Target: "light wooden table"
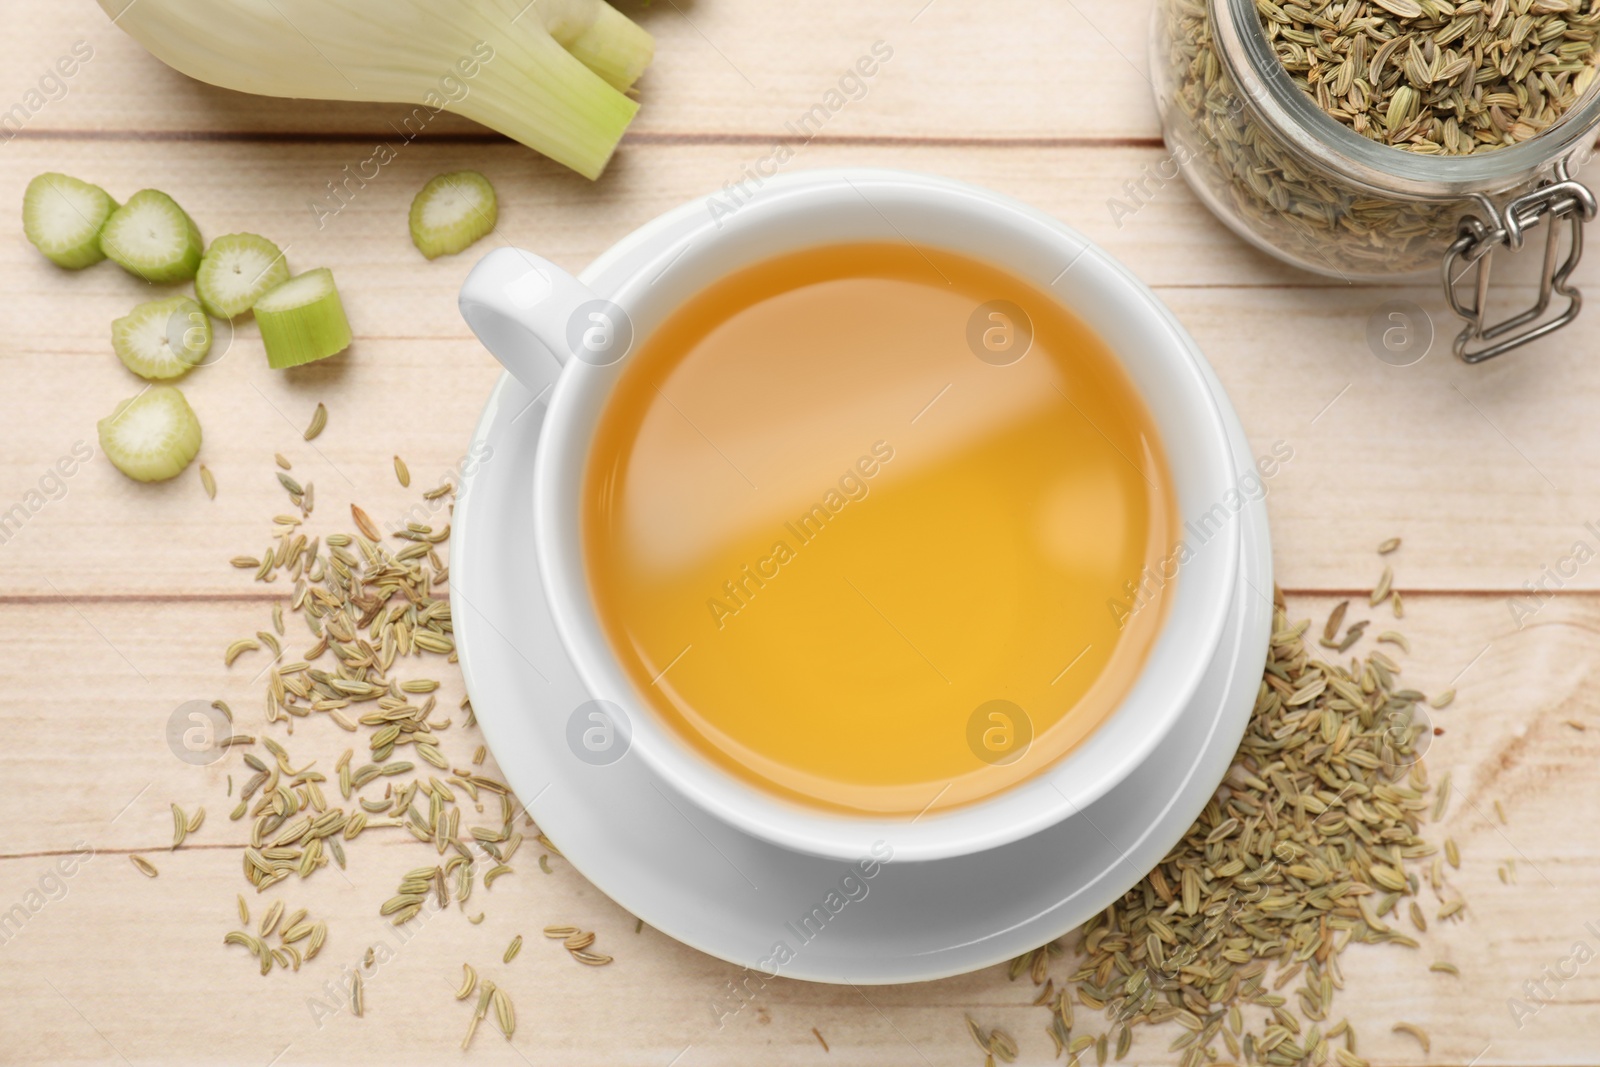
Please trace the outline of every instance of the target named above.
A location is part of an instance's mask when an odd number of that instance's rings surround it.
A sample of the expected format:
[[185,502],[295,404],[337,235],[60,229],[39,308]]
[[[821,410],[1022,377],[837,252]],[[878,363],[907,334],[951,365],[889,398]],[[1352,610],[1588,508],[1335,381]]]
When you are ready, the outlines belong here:
[[[1396,573],[1408,605],[1406,677],[1426,690],[1459,687],[1428,761],[1462,790],[1441,829],[1461,841],[1467,921],[1429,934],[1424,950],[1351,951],[1336,1012],[1357,1021],[1375,1064],[1600,1064],[1600,960],[1548,985],[1550,1003],[1518,1027],[1506,1003],[1583,943],[1600,951],[1600,720],[1591,686],[1600,653],[1600,561],[1583,566],[1521,627],[1508,601],[1581,542],[1599,544],[1600,313],[1535,348],[1475,369],[1448,357],[1443,302],[1434,287],[1357,288],[1291,272],[1236,241],[1175,181],[1118,227],[1106,204],[1162,154],[1146,73],[1148,2],[852,0],[663,2],[640,15],[660,42],[639,119],[604,180],[592,185],[465,122],[442,116],[320,229],[308,204],[387,139],[398,108],[248,98],[191,82],[156,63],[87,0],[8,0],[0,111],[24,100],[57,57],[86,41],[94,56],[0,148],[4,330],[0,330],[0,511],[20,501],[136,382],[111,356],[107,324],[144,296],[139,284],[110,265],[69,276],[27,247],[15,215],[26,180],[42,170],[66,170],[124,196],[147,185],[172,192],[211,234],[256,230],[288,246],[292,263],[336,270],[359,338],[348,356],[290,377],[267,370],[250,326],[225,360],[183,383],[206,425],[203,456],[222,488],[211,503],[192,472],[158,487],[132,485],[97,455],[0,544],[0,913],[21,903],[27,920],[0,933],[0,1063],[84,1062],[273,1064],[454,1062],[468,1012],[447,991],[465,958],[496,965],[520,1007],[515,1047],[485,1030],[469,1055],[486,1064],[979,1063],[963,1015],[1018,1034],[1026,1063],[1049,1059],[1032,988],[997,969],[927,985],[857,990],[778,981],[719,1029],[708,1006],[737,971],[635,924],[562,862],[545,877],[530,862],[496,886],[482,927],[448,916],[427,925],[367,987],[367,1018],[316,1019],[308,1001],[390,929],[374,910],[416,855],[406,842],[355,848],[346,880],[325,873],[284,894],[330,920],[329,947],[300,974],[262,977],[220,937],[233,926],[242,832],[225,818],[224,776],[242,780],[237,757],[201,770],[174,759],[164,739],[169,712],[187,699],[222,697],[258,726],[253,670],[221,665],[226,640],[264,626],[274,592],[227,566],[229,556],[259,550],[283,499],[272,472],[275,450],[316,483],[321,516],[409,505],[389,468],[396,451],[427,486],[455,463],[498,369],[459,320],[453,299],[473,254],[426,264],[409,248],[404,210],[420,182],[445,168],[482,168],[501,193],[500,235],[575,269],[656,212],[735,180],[877,40],[894,49],[865,96],[837,113],[790,166],[885,165],[952,175],[1018,196],[1082,229],[1158,289],[1214,361],[1258,452],[1284,441],[1294,456],[1269,486],[1278,573],[1296,614],[1316,616],[1375,581],[1379,540],[1404,535]],[[1407,369],[1379,363],[1364,341],[1369,315],[1394,295],[1427,307],[1442,332],[1432,355]],[[596,929],[616,964],[583,969],[536,933],[553,921]],[[171,803],[208,806],[212,818],[180,852],[168,853]],[[321,720],[302,727],[299,747],[345,745]],[[298,434],[321,399],[332,417],[313,448]],[[1143,1034],[1131,1062],[1167,1062],[1162,1035]],[[1389,1026],[1403,1018],[1435,1035],[1431,1056]],[[75,847],[94,853],[59,883],[49,873]],[[161,866],[158,880],[141,878],[126,857],[140,850]],[[530,938],[513,969],[497,962],[514,932]],[[477,740],[457,726],[447,744],[459,763]],[[1579,280],[1600,292],[1600,261],[1591,255]],[[1460,979],[1426,972],[1433,958],[1458,963]],[[1515,858],[1516,885],[1495,874]]]

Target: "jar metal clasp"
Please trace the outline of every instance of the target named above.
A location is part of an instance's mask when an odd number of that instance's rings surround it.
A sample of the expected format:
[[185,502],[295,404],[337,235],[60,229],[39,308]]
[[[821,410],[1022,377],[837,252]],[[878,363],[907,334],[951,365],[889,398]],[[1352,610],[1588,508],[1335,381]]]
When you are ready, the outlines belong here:
[[[1572,179],[1564,160],[1556,166],[1555,179],[1509,202],[1502,211],[1484,196],[1477,196],[1485,217],[1467,216],[1460,220],[1457,238],[1448,249],[1443,266],[1444,289],[1453,311],[1467,323],[1454,342],[1455,355],[1471,365],[1482,362],[1556,331],[1577,318],[1582,306],[1582,293],[1569,283],[1583,253],[1583,226],[1597,215],[1596,197],[1586,186]],[[1539,294],[1536,305],[1491,326],[1486,323],[1493,253],[1499,248],[1522,249],[1529,231],[1543,223],[1547,231]],[[1567,299],[1567,306],[1557,317],[1540,322],[1557,294]],[[1563,220],[1570,225],[1570,246],[1565,258],[1558,258]]]

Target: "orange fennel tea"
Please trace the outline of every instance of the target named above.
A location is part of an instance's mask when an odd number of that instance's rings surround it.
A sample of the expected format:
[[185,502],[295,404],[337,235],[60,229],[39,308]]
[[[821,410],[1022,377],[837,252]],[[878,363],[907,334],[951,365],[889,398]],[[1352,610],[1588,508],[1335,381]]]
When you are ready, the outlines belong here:
[[1117,708],[1136,680],[1165,617],[1171,582],[1127,605],[1127,590],[1177,542],[1177,507],[1153,419],[1111,350],[1066,308],[1008,273],[963,255],[898,242],[824,246],[767,260],[720,279],[673,312],[631,356],[597,425],[585,475],[581,522],[586,574],[603,632],[645,705],[684,743],[715,765],[770,794],[835,811],[906,817],[976,801],[1023,781],[1061,758]]

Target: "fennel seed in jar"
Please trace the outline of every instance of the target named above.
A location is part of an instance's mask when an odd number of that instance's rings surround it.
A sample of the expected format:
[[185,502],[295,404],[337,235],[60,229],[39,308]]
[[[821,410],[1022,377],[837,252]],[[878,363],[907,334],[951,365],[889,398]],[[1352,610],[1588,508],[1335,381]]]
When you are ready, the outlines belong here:
[[1280,4],[1261,0],[1256,3],[1269,44],[1293,80],[1324,112],[1370,140],[1412,152],[1443,155],[1466,155],[1511,146],[1536,136],[1567,112],[1592,84],[1600,11],[1591,0],[1334,0]]

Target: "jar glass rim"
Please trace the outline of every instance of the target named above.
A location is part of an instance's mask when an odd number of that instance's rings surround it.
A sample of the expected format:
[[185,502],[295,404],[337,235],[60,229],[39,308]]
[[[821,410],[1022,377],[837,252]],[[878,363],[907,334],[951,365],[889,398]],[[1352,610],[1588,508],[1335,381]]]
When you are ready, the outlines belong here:
[[1254,0],[1208,0],[1219,53],[1234,82],[1277,134],[1333,172],[1380,192],[1426,199],[1446,199],[1499,190],[1525,183],[1529,176],[1584,144],[1600,124],[1600,77],[1587,89],[1585,98],[1537,136],[1514,146],[1463,156],[1427,155],[1389,146],[1364,137],[1329,115],[1295,83],[1269,44]]

